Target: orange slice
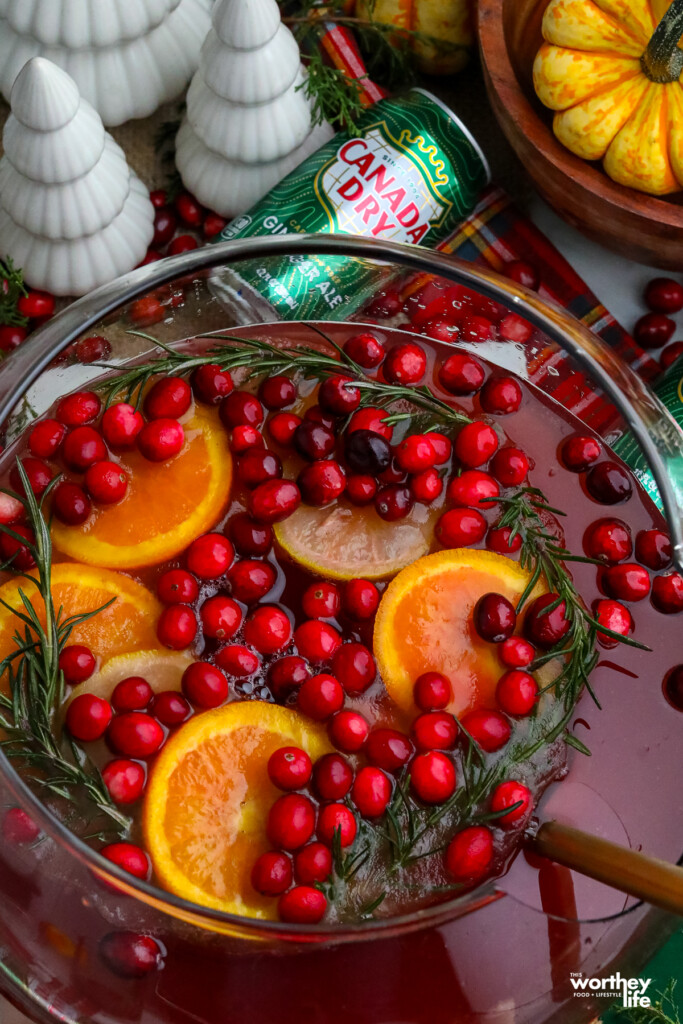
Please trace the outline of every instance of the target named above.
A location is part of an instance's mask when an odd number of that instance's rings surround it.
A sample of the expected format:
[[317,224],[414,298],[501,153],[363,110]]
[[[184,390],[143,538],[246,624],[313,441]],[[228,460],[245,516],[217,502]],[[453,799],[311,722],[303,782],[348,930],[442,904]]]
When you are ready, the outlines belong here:
[[290,557],[311,572],[329,578],[342,580],[357,577],[379,579],[393,575],[428,552],[433,542],[434,529],[441,510],[438,502],[428,507],[419,504],[408,519],[388,523],[379,517],[373,508],[361,509],[338,503],[322,508],[301,505],[293,515],[275,526],[276,540]]
[[84,693],[94,694],[109,701],[116,684],[131,676],[142,676],[150,685],[154,693],[170,690],[180,691],[183,672],[195,659],[186,652],[179,652],[155,650],[144,650],[121,654],[109,659],[104,665],[87,680],[74,688],[63,706],[64,711],[74,699]]
[[127,496],[118,504],[96,508],[83,526],[68,526],[55,521],[52,527],[54,545],[71,558],[89,564],[112,568],[134,568],[157,564],[177,555],[197,536],[213,526],[220,517],[229,500],[232,471],[232,461],[226,438],[215,411],[198,407],[191,419],[185,425],[185,446],[179,455],[166,463],[151,463],[135,450],[121,456],[121,465],[128,472],[129,482]]
[[143,822],[145,839],[159,883],[172,893],[203,906],[257,918],[274,918],[277,901],[256,894],[250,883],[251,869],[258,856],[268,848],[265,830],[269,808],[280,794],[268,778],[267,763],[271,754],[284,744],[304,748],[314,760],[331,749],[324,729],[290,709],[259,701],[241,701],[192,717],[166,744],[153,767],[145,799]]
[[[390,583],[381,599],[374,627],[374,652],[388,693],[402,709],[414,712],[413,685],[420,675],[428,671],[442,672],[450,679],[454,695],[450,710],[459,716],[476,706],[495,707],[495,686],[503,671],[494,644],[483,641],[474,630],[473,613],[476,603],[486,593],[500,593],[515,605],[527,586],[529,575],[519,564],[504,556],[486,551],[469,549],[451,549],[425,556],[404,570]],[[546,589],[539,583],[534,594],[544,593]]]
[[[157,645],[156,623],[162,608],[155,596],[141,584],[120,573],[71,563],[60,563],[52,567],[52,594],[56,612],[63,608],[62,620],[70,616],[94,611],[115,597],[115,602],[103,611],[74,628],[68,642],[86,644],[97,658],[107,659],[135,648],[152,648]],[[19,590],[23,591],[36,608],[40,621],[44,624],[44,603],[38,595],[35,584],[25,579],[13,579],[0,587],[0,600],[14,609],[23,610]],[[3,604],[0,608],[0,660],[17,648],[12,639],[16,629],[24,629],[20,620]]]

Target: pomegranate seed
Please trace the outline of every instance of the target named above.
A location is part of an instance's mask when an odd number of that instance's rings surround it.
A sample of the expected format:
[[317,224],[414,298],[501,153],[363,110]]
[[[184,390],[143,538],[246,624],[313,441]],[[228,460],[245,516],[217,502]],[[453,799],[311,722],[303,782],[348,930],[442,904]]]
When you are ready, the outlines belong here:
[[360,579],[352,579],[347,582],[344,588],[343,596],[344,610],[352,617],[357,620],[365,620],[373,617],[378,607],[380,596],[377,587],[368,580]]
[[683,577],[678,571],[655,577],[652,586],[652,603],[657,610],[666,614],[675,614],[683,611]]
[[103,857],[135,877],[144,880],[148,880],[151,872],[151,866],[148,855],[142,848],[134,844],[126,842],[117,842],[105,846],[100,852]]
[[118,683],[112,693],[111,702],[114,710],[118,713],[141,710],[146,710],[154,694],[151,685],[141,676],[130,676]]
[[254,864],[251,874],[251,884],[256,891],[267,896],[277,896],[289,889],[292,883],[292,866],[290,858],[283,853],[274,851],[270,851],[261,855]]
[[447,756],[438,751],[431,750],[416,756],[411,765],[411,786],[418,798],[428,804],[441,804],[450,798],[455,791],[456,785],[456,774],[454,765]]
[[40,828],[24,810],[18,807],[12,807],[3,815],[1,830],[3,839],[10,844],[22,845],[34,842],[40,834]]
[[601,445],[595,438],[587,436],[574,436],[565,440],[561,447],[561,458],[566,468],[575,472],[582,472],[588,469],[601,455]]
[[196,399],[206,404],[215,405],[232,392],[234,386],[230,373],[221,369],[219,364],[206,364],[196,368],[193,372],[191,378],[192,390]]
[[634,338],[641,347],[647,350],[660,348],[670,340],[675,330],[675,321],[660,313],[651,312],[643,316],[636,322],[633,333]]
[[327,901],[325,895],[317,888],[304,885],[294,887],[280,897],[278,904],[278,913],[281,920],[286,923],[307,924],[316,924],[321,921],[327,908]]
[[522,390],[520,385],[513,377],[492,377],[487,381],[482,390],[480,398],[482,407],[486,412],[496,414],[510,414],[515,412],[519,409],[522,399]]
[[413,753],[413,746],[408,737],[396,730],[386,728],[372,729],[365,747],[368,759],[372,764],[389,772],[395,772],[407,764]]
[[365,369],[377,368],[384,358],[385,350],[381,343],[371,334],[366,333],[351,337],[344,343],[344,350],[348,357]]
[[357,825],[354,813],[344,804],[338,803],[326,804],[321,810],[318,819],[317,833],[320,840],[330,846],[337,840],[342,848],[352,845],[357,835]]
[[135,761],[124,759],[115,759],[105,765],[102,771],[103,780],[112,799],[118,804],[131,804],[139,799],[144,789],[146,777],[144,767]]
[[636,537],[635,550],[637,560],[651,569],[656,570],[666,568],[671,564],[673,553],[671,541],[668,535],[663,531],[655,529],[640,531]]
[[510,637],[514,631],[516,624],[516,614],[515,609],[511,602],[502,595],[494,593],[489,593],[480,598],[475,607],[474,614],[475,629],[481,638],[492,643],[500,643]]
[[292,637],[292,628],[289,618],[282,609],[272,606],[263,605],[255,609],[245,623],[244,630],[244,639],[246,643],[253,647],[261,654],[270,655],[277,653],[288,645]]
[[507,719],[499,711],[483,709],[477,709],[464,716],[462,723],[462,727],[472,738],[479,747],[486,752],[494,752],[502,748],[509,740],[511,733],[511,726]]
[[70,685],[75,685],[85,681],[92,675],[96,667],[96,660],[91,650],[87,646],[74,644],[65,646],[60,653],[58,664],[64,675],[65,682]]
[[535,651],[532,644],[520,637],[512,636],[503,641],[498,648],[498,654],[502,663],[508,667],[513,668],[524,668],[533,662],[535,655]]
[[330,660],[341,644],[341,636],[335,628],[329,624],[319,620],[310,620],[301,624],[294,632],[294,642],[300,654],[315,665]]
[[289,791],[301,789],[308,785],[312,775],[312,763],[308,754],[301,749],[293,746],[288,746],[277,749],[269,758],[267,768],[269,777],[273,784],[283,791]]
[[218,650],[215,659],[217,665],[230,676],[241,678],[249,677],[257,672],[261,663],[257,655],[244,645],[234,644]]
[[[633,630],[633,619],[628,609],[618,601],[604,599],[596,602],[594,608],[594,617],[601,626],[608,630],[621,636],[627,636]],[[601,646],[609,649],[617,646],[619,642],[617,638],[611,637],[600,629],[597,636]]]
[[240,606],[231,598],[221,594],[218,594],[202,603],[200,614],[204,636],[221,640],[232,638],[242,624],[242,612]]
[[260,427],[264,418],[264,410],[259,400],[253,395],[238,389],[229,394],[220,404],[220,417],[226,428],[230,429],[243,425],[254,427]]
[[328,754],[318,759],[314,767],[314,782],[317,793],[323,800],[342,800],[349,791],[353,780],[353,772],[348,762],[338,754]]
[[192,392],[187,382],[182,377],[168,376],[157,381],[147,393],[144,404],[144,409],[148,419],[178,419],[189,410],[192,400]]
[[298,691],[297,700],[297,705],[301,711],[309,717],[317,721],[323,721],[328,719],[342,708],[344,701],[344,692],[339,682],[334,676],[325,673],[307,678]]
[[270,665],[268,672],[268,684],[276,697],[283,697],[301,685],[310,674],[306,661],[300,657],[293,655],[279,659]]
[[611,505],[626,502],[632,495],[632,481],[627,471],[616,463],[608,461],[604,461],[591,468],[586,477],[586,487],[590,495],[597,501],[603,504]]
[[234,549],[230,540],[218,533],[207,533],[197,538],[187,550],[186,559],[189,571],[201,579],[216,579],[224,575],[231,565],[234,559]]
[[269,811],[267,822],[267,833],[269,841],[276,847],[283,850],[295,850],[306,844],[312,836],[315,826],[315,811],[313,803],[307,797],[294,793],[289,793],[277,799]]
[[291,405],[297,398],[297,389],[293,381],[288,377],[281,375],[276,375],[264,379],[260,386],[258,394],[262,404],[269,410],[279,410]]
[[110,447],[116,450],[124,450],[134,448],[137,437],[144,426],[144,420],[141,413],[128,403],[121,402],[113,404],[102,415],[101,428],[104,439]]
[[371,766],[366,766],[360,770],[353,784],[351,792],[351,797],[359,812],[364,818],[377,818],[384,814],[392,796],[392,783],[385,773],[379,768]]
[[198,598],[199,588],[196,580],[188,571],[180,569],[174,569],[166,572],[159,579],[157,586],[157,594],[162,603],[169,605],[174,604],[190,604]]
[[486,876],[490,870],[493,862],[493,836],[491,830],[484,826],[470,826],[457,834],[448,845],[445,856],[445,865],[448,872],[456,881],[466,883],[473,882]]
[[101,407],[101,401],[95,392],[89,391],[81,391],[66,396],[59,401],[56,410],[55,415],[59,422],[69,427],[83,426],[95,420],[99,414]]
[[456,353],[448,357],[439,370],[438,379],[441,386],[449,394],[461,396],[472,394],[480,389],[485,379],[485,372],[482,364],[466,353]]
[[321,582],[310,585],[305,591],[302,598],[302,605],[304,613],[308,618],[322,618],[335,617],[341,608],[341,599],[338,586],[331,583]]
[[604,576],[604,581],[606,589],[611,596],[619,600],[637,602],[647,597],[651,589],[651,583],[648,570],[634,563],[625,563],[613,566],[606,570]]
[[127,931],[109,933],[100,942],[99,955],[107,967],[114,973],[123,978],[141,978],[154,971],[159,970],[163,963],[163,953],[158,943],[150,936]]
[[510,447],[498,451],[493,457],[491,464],[491,470],[493,474],[503,486],[509,487],[521,485],[527,477],[530,466],[529,460],[524,452],[517,448]]
[[188,701],[180,694],[174,691],[163,691],[154,697],[150,706],[150,713],[163,725],[172,728],[186,721],[192,715],[192,709]]
[[259,524],[269,524],[282,521],[287,518],[298,508],[301,501],[301,493],[298,486],[290,480],[271,480],[261,484],[252,491],[249,497],[249,512]]
[[409,385],[417,384],[424,376],[426,369],[427,362],[425,353],[422,347],[411,342],[397,345],[390,350],[384,362],[383,370],[385,378],[388,382],[396,384]]
[[96,463],[107,458],[107,450],[103,438],[92,426],[79,426],[72,430],[65,438],[62,450],[64,459],[68,466],[74,470],[83,472]]
[[66,433],[66,427],[55,419],[45,419],[36,424],[29,435],[29,445],[31,453],[38,458],[49,458],[55,455],[59,449]]
[[500,494],[499,484],[489,474],[479,470],[465,470],[460,476],[453,479],[448,486],[448,498],[457,506],[481,509],[491,508],[496,503],[488,499],[497,498]]
[[157,637],[164,646],[174,650],[181,650],[189,647],[196,637],[197,629],[197,618],[192,609],[182,604],[174,604],[164,609],[161,614],[157,626]]
[[513,780],[508,780],[498,785],[493,792],[491,800],[491,808],[493,812],[499,812],[512,807],[516,804],[521,804],[513,810],[510,810],[496,819],[496,824],[505,828],[516,825],[528,816],[532,806],[532,794],[526,786]]
[[330,737],[335,747],[345,753],[354,753],[363,748],[369,734],[369,725],[366,719],[360,714],[353,711],[343,710],[334,716],[330,724],[329,731]]
[[538,695],[538,687],[532,675],[527,672],[516,669],[512,669],[504,674],[499,681],[496,690],[496,698],[502,710],[509,715],[518,716],[528,715],[534,708]]
[[164,462],[179,454],[183,447],[185,439],[183,427],[177,420],[168,418],[158,418],[146,424],[137,436],[137,446],[143,456],[150,461],[157,462]]
[[292,445],[295,432],[301,423],[303,422],[300,417],[292,413],[285,413],[283,412],[270,417],[268,421],[267,428],[270,436],[276,443],[285,446]]
[[531,290],[538,290],[540,283],[539,275],[536,269],[528,263],[520,260],[516,260],[504,264],[504,270],[506,274],[511,280],[520,285]]
[[296,853],[294,859],[294,871],[297,881],[305,885],[312,885],[325,882],[331,876],[333,864],[331,850],[321,842],[314,842],[305,846]]
[[112,719],[112,709],[109,702],[93,694],[84,693],[75,698],[69,706],[66,715],[66,727],[74,738],[82,742],[91,742],[102,737],[107,729]]
[[456,722],[452,715],[440,710],[435,710],[422,713],[414,720],[411,731],[411,737],[418,751],[424,751],[436,749],[443,750],[448,750],[454,747],[457,737],[458,730]]
[[373,683],[376,677],[376,665],[371,651],[362,644],[354,642],[347,642],[338,647],[334,654],[332,661],[333,671],[341,683],[346,693],[353,696],[363,692]]
[[564,601],[560,601],[558,595],[551,593],[537,598],[528,609],[524,623],[524,628],[528,638],[533,644],[546,650],[552,647],[565,637],[571,627],[571,623],[566,617],[566,605]]

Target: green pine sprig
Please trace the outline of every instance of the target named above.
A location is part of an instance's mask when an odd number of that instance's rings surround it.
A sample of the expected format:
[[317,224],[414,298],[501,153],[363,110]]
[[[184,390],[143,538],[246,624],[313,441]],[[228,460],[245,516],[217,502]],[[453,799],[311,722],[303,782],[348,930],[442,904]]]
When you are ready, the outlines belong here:
[[682,1024],[675,997],[676,979],[672,978],[665,988],[653,1002],[651,1006],[626,1007],[613,1004],[610,1008],[608,1019],[623,1024]]
[[14,267],[12,259],[8,257],[4,260],[0,260],[0,325],[27,326],[28,318],[22,315],[18,309],[18,303],[20,298],[28,294],[24,281],[22,271]]

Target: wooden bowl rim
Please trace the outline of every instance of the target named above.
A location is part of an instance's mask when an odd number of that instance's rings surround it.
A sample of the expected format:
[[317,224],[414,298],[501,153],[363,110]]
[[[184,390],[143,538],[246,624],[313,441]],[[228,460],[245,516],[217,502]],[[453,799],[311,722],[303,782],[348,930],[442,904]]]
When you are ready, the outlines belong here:
[[[683,226],[683,207],[646,193],[633,190],[612,181],[606,173],[572,153],[557,140],[551,129],[538,115],[528,100],[510,60],[503,24],[503,12],[504,0],[479,0],[479,41],[482,60],[487,70],[490,84],[497,94],[496,77],[515,85],[513,104],[507,103],[507,108],[516,123],[518,113],[522,113],[533,124],[533,130],[527,133],[527,137],[542,158],[564,174],[575,186],[613,206],[636,216],[678,229]],[[491,60],[495,49],[495,65]],[[495,66],[495,75],[491,72]]]

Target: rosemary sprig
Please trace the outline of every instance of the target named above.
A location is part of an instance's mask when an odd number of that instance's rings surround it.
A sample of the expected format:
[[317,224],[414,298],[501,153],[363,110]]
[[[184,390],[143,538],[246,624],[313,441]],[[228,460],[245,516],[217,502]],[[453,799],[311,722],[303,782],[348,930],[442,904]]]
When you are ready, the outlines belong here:
[[357,120],[365,109],[362,101],[363,91],[363,79],[352,78],[343,70],[326,63],[318,51],[314,51],[307,60],[307,77],[298,87],[311,102],[312,121],[315,126],[326,121],[353,134],[358,132]]
[[24,284],[22,271],[14,267],[11,258],[7,256],[6,260],[0,260],[0,325],[27,326],[28,318],[19,313],[17,306],[20,298],[29,294]]
[[[51,586],[52,546],[49,526],[43,511],[44,501],[60,478],[55,478],[38,502],[32,491],[22,464],[17,459],[17,467],[26,497],[3,491],[19,499],[24,506],[35,540],[29,541],[8,526],[0,524],[0,530],[27,547],[36,564],[35,575],[15,570],[16,575],[32,582],[44,604],[44,625],[36,607],[26,591],[18,590],[22,606],[17,609],[1,599],[0,603],[16,617],[17,625],[13,638],[16,649],[0,662],[0,679],[7,679],[7,692],[0,692],[0,726],[6,735],[0,742],[6,756],[18,763],[28,778],[43,790],[77,805],[80,796],[85,796],[95,804],[99,812],[112,820],[113,826],[104,832],[124,835],[131,821],[115,807],[98,770],[71,738],[58,741],[53,730],[54,715],[64,699],[64,676],[59,667],[59,656],[75,628],[100,612],[114,600],[91,612],[65,617],[63,608],[55,609]],[[0,568],[13,567],[11,560]]]
[[665,988],[649,1007],[626,1007],[612,1004],[606,1020],[619,1022],[625,1024],[681,1024],[680,1015],[675,997],[676,979],[672,978]]

